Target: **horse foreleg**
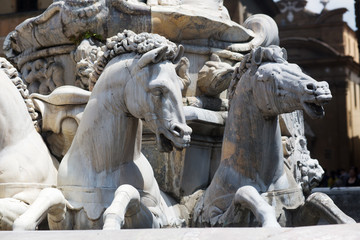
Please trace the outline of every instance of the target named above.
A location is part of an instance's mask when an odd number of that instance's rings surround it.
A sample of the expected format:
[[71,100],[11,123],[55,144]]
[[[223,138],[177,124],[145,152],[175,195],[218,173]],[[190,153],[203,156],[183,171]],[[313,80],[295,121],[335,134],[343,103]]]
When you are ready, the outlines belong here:
[[320,218],[324,218],[328,222],[331,224],[344,224],[357,223],[352,218],[348,216],[337,207],[329,196],[323,193],[316,192],[312,194],[307,198],[305,203],[299,210],[298,215],[294,219],[294,221],[298,220],[299,222],[293,222],[297,225],[303,226],[306,225],[313,225],[317,224],[317,223]]
[[113,230],[120,229],[124,226],[125,215],[127,211],[138,211],[140,204],[140,194],[133,186],[125,184],[126,185],[122,185],[116,190],[114,199],[111,204],[106,210],[103,215],[104,226],[103,227],[104,230]]
[[250,186],[244,186],[239,188],[236,193],[234,199],[234,204],[239,204],[243,207],[248,208],[255,216],[258,222],[262,223],[262,227],[280,227],[280,226],[276,219],[275,210],[263,199],[259,193],[254,187]]
[[65,198],[61,192],[61,191],[55,188],[44,188],[39,194],[39,195],[32,205],[30,205],[27,211],[18,218],[15,221],[13,225],[13,230],[34,230],[47,215],[48,213],[50,219],[55,222],[60,222],[65,218],[66,208],[66,202]]
[[137,189],[130,185],[125,184],[122,185],[116,190],[114,199],[110,206],[106,210],[103,215],[104,224],[103,229],[106,230],[114,230],[124,228],[160,228],[160,222],[149,209],[151,208],[146,206],[140,202],[140,195]]
[[12,227],[15,220],[28,209],[29,205],[24,202],[17,199],[9,198],[3,198],[1,199],[0,200],[0,230],[12,230]]

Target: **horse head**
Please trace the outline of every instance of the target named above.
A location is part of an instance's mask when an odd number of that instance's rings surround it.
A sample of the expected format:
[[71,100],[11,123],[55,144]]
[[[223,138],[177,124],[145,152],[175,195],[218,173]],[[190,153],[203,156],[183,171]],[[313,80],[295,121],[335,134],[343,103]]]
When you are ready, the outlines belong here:
[[138,118],[144,119],[151,130],[156,134],[156,138],[159,151],[164,151],[168,152],[172,150],[174,145],[178,150],[188,146],[190,142],[190,135],[192,131],[190,127],[186,124],[183,108],[181,91],[185,86],[186,81],[180,77],[181,74],[177,73],[175,69],[183,69],[175,64],[182,64],[188,61],[179,61],[183,52],[183,46],[179,47],[176,56],[169,60],[164,60],[168,51],[168,46],[161,46],[142,55],[139,59],[135,59],[129,68],[131,73],[132,79],[126,86],[126,105],[130,114]]
[[266,48],[262,47],[253,50],[244,60],[240,65],[240,70],[246,68],[246,72],[251,80],[251,88],[254,95],[254,101],[264,116],[274,116],[283,113],[291,112],[295,110],[303,110],[312,118],[322,118],[325,114],[323,106],[331,100],[332,96],[327,82],[319,82],[302,72],[301,68],[295,64],[288,63],[286,59],[286,51],[277,46],[271,46]]

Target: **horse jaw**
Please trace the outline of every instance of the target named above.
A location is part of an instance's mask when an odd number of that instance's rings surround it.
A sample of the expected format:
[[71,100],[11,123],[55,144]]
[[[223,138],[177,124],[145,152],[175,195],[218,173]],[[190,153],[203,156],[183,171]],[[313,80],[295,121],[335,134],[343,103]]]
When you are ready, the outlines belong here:
[[306,87],[308,89],[304,90],[308,93],[305,95],[305,99],[302,99],[301,103],[302,103],[303,110],[313,119],[317,119],[321,118],[325,116],[325,112],[323,106],[327,104],[332,98],[332,96],[329,88],[328,87],[327,83],[321,82],[317,82],[319,83],[311,84],[307,84]]
[[318,119],[323,117],[325,116],[325,112],[323,106],[315,103],[308,102],[304,102],[303,104],[303,108],[306,113],[312,118],[314,119]]
[[167,139],[163,134],[158,134],[157,132],[156,136],[157,148],[160,152],[171,152],[173,149],[173,145],[171,141],[172,140]]
[[172,124],[169,129],[166,129],[162,127],[160,128],[156,131],[156,135],[157,147],[160,152],[168,152],[172,151],[174,147],[178,150],[182,150],[184,148],[188,147],[190,144],[191,135],[192,129],[185,124]]

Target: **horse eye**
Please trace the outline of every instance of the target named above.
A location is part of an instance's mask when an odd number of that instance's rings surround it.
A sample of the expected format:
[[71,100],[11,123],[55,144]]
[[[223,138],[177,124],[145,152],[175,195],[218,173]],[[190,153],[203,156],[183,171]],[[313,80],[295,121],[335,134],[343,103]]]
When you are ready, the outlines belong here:
[[155,88],[151,90],[152,95],[157,96],[161,96],[162,94],[162,90],[159,88]]

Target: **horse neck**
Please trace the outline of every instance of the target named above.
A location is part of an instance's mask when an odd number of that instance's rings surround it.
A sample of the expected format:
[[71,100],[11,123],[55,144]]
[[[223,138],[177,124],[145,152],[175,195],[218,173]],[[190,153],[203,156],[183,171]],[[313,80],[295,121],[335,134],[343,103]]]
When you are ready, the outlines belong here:
[[[124,92],[125,86],[131,78],[128,71],[123,69],[128,56],[120,56],[109,64],[104,72],[100,77],[94,89],[89,104],[96,99],[95,104],[90,104],[88,113],[86,108],[82,119],[87,119],[88,115],[97,115],[99,119],[97,121],[101,125],[94,128],[91,124],[85,124],[87,129],[92,129],[91,132],[98,131],[95,135],[104,136],[103,142],[94,153],[100,155],[93,158],[96,170],[101,171],[105,169],[109,171],[119,168],[119,165],[134,161],[140,158],[141,154],[142,124],[140,120],[127,113],[126,105],[123,100],[126,93]],[[92,137],[86,137],[86,145],[92,146],[97,139]],[[110,154],[107,156],[100,156],[102,154]],[[119,78],[110,76],[122,76]],[[102,159],[108,159],[104,163]],[[90,133],[85,131],[85,135]]]
[[1,76],[1,85],[0,87],[2,91],[0,95],[0,144],[0,148],[13,144],[14,144],[22,139],[35,129],[33,126],[31,118],[29,114],[26,106],[20,94],[10,79],[3,79],[3,76]]
[[[130,80],[134,81],[133,77],[130,74],[130,70],[124,70],[123,67],[128,65],[126,63],[133,61],[135,53],[130,53],[119,56],[117,61],[121,62],[122,68],[114,66],[117,72],[118,70],[119,72],[118,76],[122,76],[120,80],[114,80],[120,85],[112,88],[113,94],[111,94],[119,99],[123,99],[122,103],[117,105],[116,108],[118,113],[121,117],[120,118],[121,123],[120,124],[124,130],[122,132],[122,141],[121,146],[123,146],[122,152],[125,153],[120,162],[123,163],[133,161],[139,158],[141,154],[142,130],[142,124],[141,120],[129,114],[126,108],[126,104],[124,98],[125,94],[125,86],[128,82]],[[111,99],[109,104],[114,104],[114,99]]]
[[107,170],[112,169],[112,170],[117,169],[119,165],[132,162],[140,158],[141,154],[142,130],[142,122],[138,119],[128,115],[122,111],[118,113],[119,118],[117,123],[120,131],[117,135],[113,131],[117,128],[107,129],[111,132],[107,133],[114,136],[113,142],[114,140],[113,146],[118,149],[113,149],[109,152],[113,152],[113,156],[108,159],[116,160],[107,163],[106,162],[106,166],[109,163],[113,166],[107,166]]
[[270,184],[276,181],[283,173],[283,162],[281,136],[278,120],[278,116],[270,117],[265,118],[256,105],[252,91],[243,89],[235,94],[232,100],[226,125],[224,135],[224,139],[222,151],[222,163],[229,166],[240,174],[257,182],[262,182],[264,188],[268,188]]
[[121,146],[123,146],[121,150],[123,154],[119,162],[123,164],[124,163],[130,162],[139,159],[140,155],[141,155],[142,129],[142,124],[141,120],[136,118],[125,115],[124,122],[123,126],[124,125],[126,125],[126,129],[122,135]]

